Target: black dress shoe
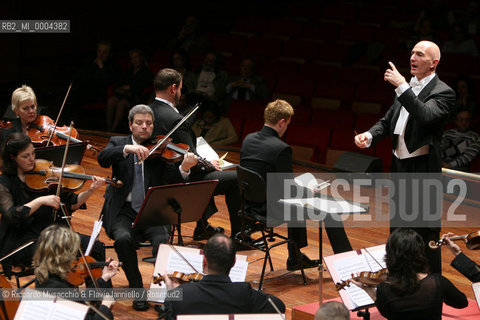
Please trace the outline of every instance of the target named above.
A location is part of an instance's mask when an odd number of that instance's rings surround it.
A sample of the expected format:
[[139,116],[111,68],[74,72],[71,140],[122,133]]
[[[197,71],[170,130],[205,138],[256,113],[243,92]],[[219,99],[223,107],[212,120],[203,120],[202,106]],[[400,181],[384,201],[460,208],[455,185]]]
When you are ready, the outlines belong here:
[[193,238],[196,241],[203,240],[207,240],[216,233],[224,233],[224,229],[220,227],[214,227],[209,224],[208,224],[206,228],[197,226],[194,231]]
[[138,311],[144,311],[149,309],[150,305],[146,300],[134,300],[132,305],[133,309],[137,310]]
[[320,260],[312,260],[302,253],[301,256],[301,263],[299,263],[296,259],[292,259],[289,257],[287,261],[287,270],[290,271],[300,270],[302,266],[303,268],[304,269],[317,267],[321,264]]

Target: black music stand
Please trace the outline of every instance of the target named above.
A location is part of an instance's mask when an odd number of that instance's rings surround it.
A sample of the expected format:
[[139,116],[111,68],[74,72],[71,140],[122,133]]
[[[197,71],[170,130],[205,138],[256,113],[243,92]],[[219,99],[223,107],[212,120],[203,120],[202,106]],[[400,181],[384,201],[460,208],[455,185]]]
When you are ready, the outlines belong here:
[[[63,158],[66,146],[67,145],[60,145],[56,146],[40,147],[35,148],[36,159],[43,159],[53,161],[53,165],[58,167],[62,167]],[[69,145],[66,162],[68,164],[80,164],[83,158],[88,143],[84,141],[85,142],[74,143],[70,143]]]
[[178,240],[178,245],[183,245],[183,241],[181,233],[181,222],[192,222],[200,220],[209,202],[218,183],[218,180],[205,180],[200,181],[159,186],[149,188],[141,207],[132,226],[133,229],[143,229],[147,227],[161,225],[173,225],[174,227],[170,240],[172,244],[175,228],[177,228]]

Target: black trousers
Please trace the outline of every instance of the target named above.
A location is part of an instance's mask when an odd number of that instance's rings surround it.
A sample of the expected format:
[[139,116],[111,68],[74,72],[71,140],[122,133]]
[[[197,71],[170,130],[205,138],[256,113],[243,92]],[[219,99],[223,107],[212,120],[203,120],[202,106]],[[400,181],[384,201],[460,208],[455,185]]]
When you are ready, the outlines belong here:
[[143,230],[133,230],[131,226],[137,214],[131,207],[130,203],[126,203],[126,205],[122,208],[112,229],[112,234],[114,242],[114,247],[119,259],[123,263],[122,267],[125,272],[130,288],[143,288],[143,283],[141,274],[138,267],[137,249],[139,241],[150,241],[153,247],[152,251],[153,257],[157,256],[159,244],[168,242],[169,236],[169,230],[168,226],[155,226],[149,227]]
[[[233,237],[241,230],[241,220],[238,214],[240,207],[240,194],[238,184],[236,171],[232,170],[228,170],[224,171],[214,171],[204,174],[194,174],[191,179],[196,181],[205,180],[218,180],[218,183],[214,191],[213,195],[225,195],[225,199],[229,214],[231,230],[231,236]],[[205,221],[213,215],[216,211],[216,207],[209,206],[202,217],[204,221]]]
[[[403,221],[398,221],[396,217],[391,217],[390,225],[391,223],[390,232],[392,232],[398,227],[409,227],[416,231],[422,238],[425,244],[425,255],[429,263],[430,272],[441,274],[441,250],[433,250],[429,248],[428,243],[431,241],[438,241],[441,228],[441,219],[440,219],[432,224],[430,221],[427,225],[421,217],[407,223]],[[392,173],[434,173],[429,166],[428,155],[419,156],[406,159],[399,159],[393,155],[391,169]],[[408,192],[406,196],[407,208],[412,204],[412,195]],[[398,199],[393,201],[396,205],[398,210],[400,204]],[[415,177],[409,175],[405,177],[408,182],[410,176],[412,178]],[[411,208],[412,211],[419,210],[421,208]],[[419,199],[423,198],[421,193]],[[429,212],[424,213],[429,215]]]

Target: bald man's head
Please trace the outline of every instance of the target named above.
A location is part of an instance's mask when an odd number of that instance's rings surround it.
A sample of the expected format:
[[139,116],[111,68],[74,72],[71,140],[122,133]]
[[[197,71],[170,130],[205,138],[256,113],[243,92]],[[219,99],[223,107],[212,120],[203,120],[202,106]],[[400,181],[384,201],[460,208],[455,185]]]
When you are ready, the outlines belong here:
[[440,58],[440,50],[438,46],[434,43],[430,41],[419,41],[412,50],[410,61],[411,70],[410,73],[415,76],[420,80],[434,73],[439,62]]

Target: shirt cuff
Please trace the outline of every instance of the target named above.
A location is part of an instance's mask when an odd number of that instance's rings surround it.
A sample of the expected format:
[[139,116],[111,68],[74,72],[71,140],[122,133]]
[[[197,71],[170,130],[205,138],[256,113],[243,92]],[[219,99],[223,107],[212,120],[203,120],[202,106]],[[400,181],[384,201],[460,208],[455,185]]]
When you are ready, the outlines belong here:
[[123,156],[125,159],[128,155],[128,152],[127,154],[125,150],[126,148],[126,144],[123,149]]
[[191,170],[186,171],[188,172],[183,171],[181,166],[180,164],[179,169],[180,173],[182,177],[184,180],[188,179],[188,178],[190,174]]
[[366,137],[367,135],[367,147],[368,149],[371,145],[373,137],[371,133],[368,130],[367,132],[365,132]]
[[409,84],[405,82],[405,83],[402,84],[395,89],[395,91],[397,95],[397,97],[401,96],[404,92],[410,88]]

